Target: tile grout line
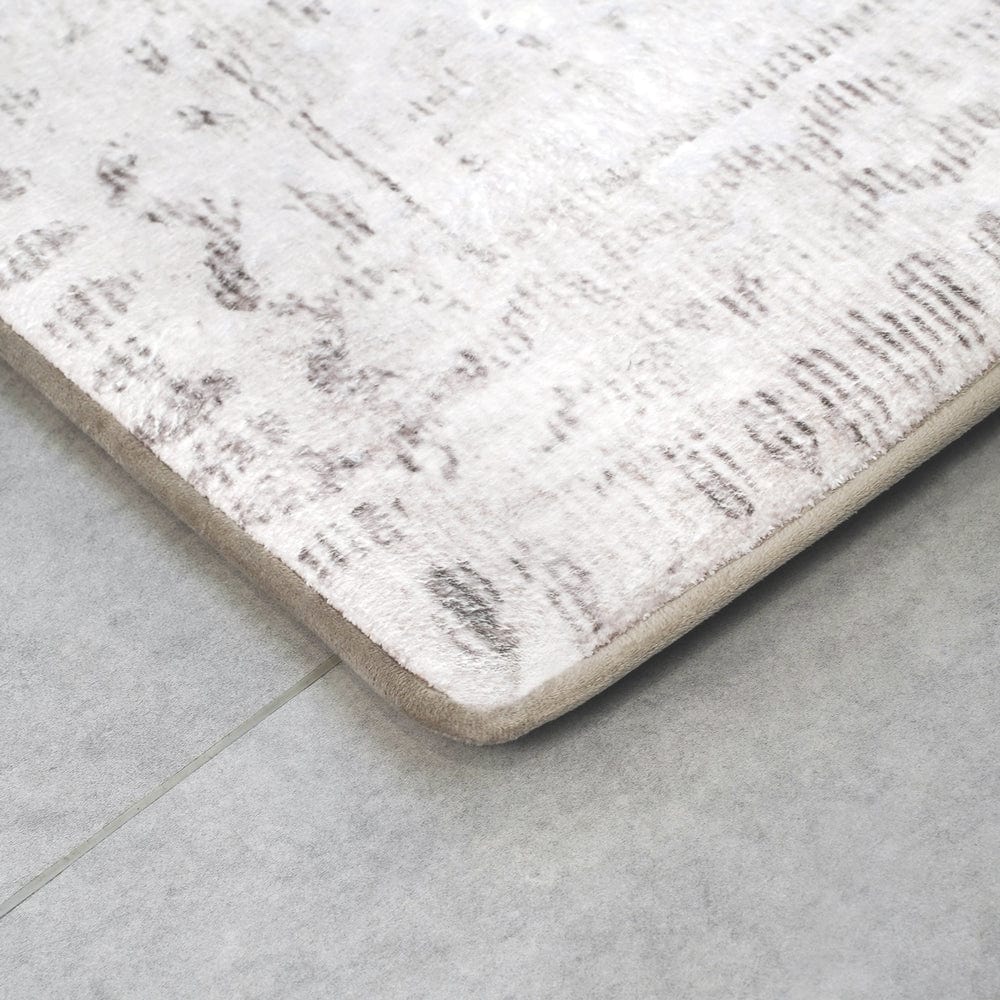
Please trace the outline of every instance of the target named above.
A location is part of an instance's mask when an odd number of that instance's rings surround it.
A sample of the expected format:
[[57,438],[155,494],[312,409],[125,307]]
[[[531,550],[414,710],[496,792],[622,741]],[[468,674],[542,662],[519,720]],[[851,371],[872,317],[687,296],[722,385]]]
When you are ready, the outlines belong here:
[[342,662],[337,656],[333,655],[290,687],[269,702],[160,784],[140,798],[63,857],[38,874],[6,900],[0,901],[0,920],[136,816],[259,724]]

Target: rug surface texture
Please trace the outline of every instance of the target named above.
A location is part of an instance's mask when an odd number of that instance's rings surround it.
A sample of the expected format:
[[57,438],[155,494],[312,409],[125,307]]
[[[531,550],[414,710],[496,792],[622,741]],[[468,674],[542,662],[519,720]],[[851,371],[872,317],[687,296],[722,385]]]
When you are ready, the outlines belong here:
[[[678,634],[995,406],[1000,324],[1000,4],[995,0],[770,0],[490,3],[334,3],[330,0],[36,0],[0,11],[0,301],[4,354],[198,528],[278,594],[388,696],[435,727],[473,741],[509,738],[572,706]],[[808,533],[787,532],[815,510]]]

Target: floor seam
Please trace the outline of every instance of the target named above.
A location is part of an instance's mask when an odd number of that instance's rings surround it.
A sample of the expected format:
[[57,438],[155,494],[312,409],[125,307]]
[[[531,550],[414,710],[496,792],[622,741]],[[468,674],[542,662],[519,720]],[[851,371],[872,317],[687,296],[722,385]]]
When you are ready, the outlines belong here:
[[295,697],[343,662],[336,655],[332,655],[318,666],[261,708],[173,774],[133,803],[93,834],[60,859],[45,869],[0,904],[0,920],[7,915],[127,823]]

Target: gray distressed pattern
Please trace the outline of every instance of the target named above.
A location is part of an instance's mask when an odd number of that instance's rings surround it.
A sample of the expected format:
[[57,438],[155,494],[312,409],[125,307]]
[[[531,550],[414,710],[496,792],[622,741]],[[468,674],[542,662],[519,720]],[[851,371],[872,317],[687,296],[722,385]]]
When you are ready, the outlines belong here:
[[248,533],[278,556],[406,668],[463,704],[492,708],[512,701],[578,662],[850,478],[988,367],[1000,354],[1000,4],[995,0],[727,2],[606,2],[337,4],[297,0],[85,0],[75,5],[39,0],[0,12],[0,316]]

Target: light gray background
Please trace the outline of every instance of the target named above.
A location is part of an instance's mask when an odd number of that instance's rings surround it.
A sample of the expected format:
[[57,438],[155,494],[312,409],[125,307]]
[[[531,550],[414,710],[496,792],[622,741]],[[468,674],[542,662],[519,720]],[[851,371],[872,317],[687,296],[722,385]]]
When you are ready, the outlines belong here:
[[[0,996],[15,998],[581,998],[997,998],[1000,994],[1000,418],[993,417],[840,529],[659,657],[580,710],[507,747],[469,748],[437,738],[395,714],[340,665],[335,667],[113,832],[0,920]],[[326,660],[326,653],[132,484],[126,475],[5,368],[0,368],[0,599],[3,614],[0,683],[0,896],[10,896]]]

